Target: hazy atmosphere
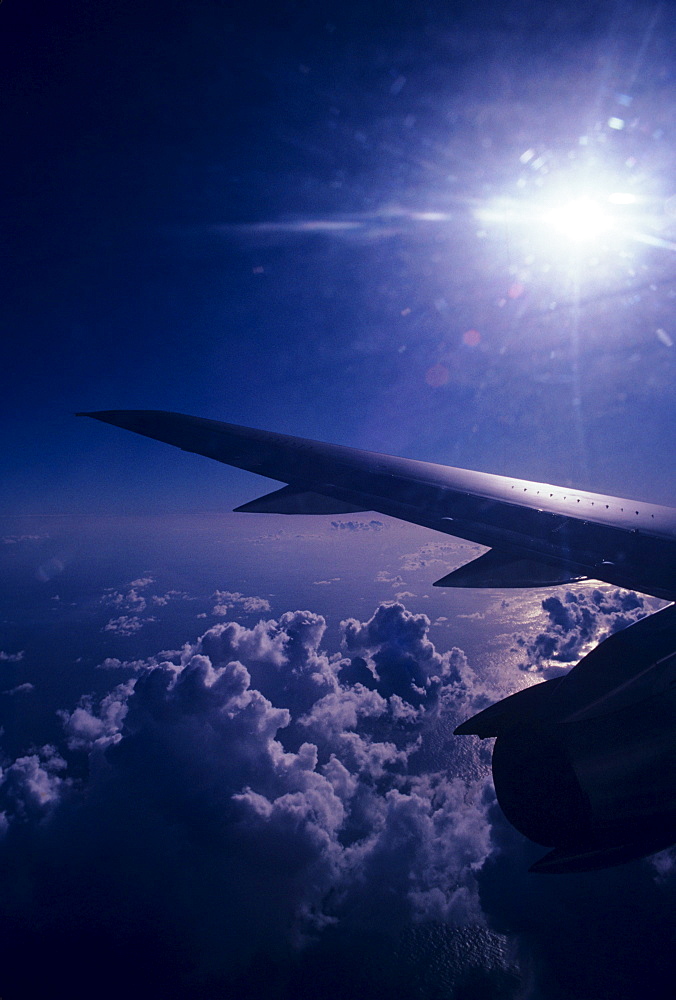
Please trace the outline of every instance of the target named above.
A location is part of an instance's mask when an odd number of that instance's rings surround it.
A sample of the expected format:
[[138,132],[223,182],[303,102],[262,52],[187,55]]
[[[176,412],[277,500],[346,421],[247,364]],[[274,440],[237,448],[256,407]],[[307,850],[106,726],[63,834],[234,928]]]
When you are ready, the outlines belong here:
[[661,606],[656,599],[592,582],[542,591],[434,590],[433,582],[482,551],[479,546],[374,514],[297,516],[230,513],[277,484],[74,414],[79,411],[134,408],[170,410],[434,462],[673,505],[676,323],[676,20],[668,3],[450,2],[108,3],[40,4],[7,0],[0,5],[0,100],[4,140],[2,322],[5,365],[0,550],[0,994],[212,998],[416,998],[420,1000],[625,1000],[673,995],[676,878],[672,853],[582,876],[529,875],[528,868],[544,851],[510,827],[494,800],[490,741],[451,735],[456,725],[499,698],[568,669],[599,640]]

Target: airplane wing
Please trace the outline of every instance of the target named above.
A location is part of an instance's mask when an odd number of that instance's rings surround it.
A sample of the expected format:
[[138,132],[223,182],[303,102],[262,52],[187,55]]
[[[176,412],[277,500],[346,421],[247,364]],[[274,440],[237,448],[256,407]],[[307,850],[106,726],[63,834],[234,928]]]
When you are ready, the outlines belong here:
[[676,600],[676,509],[566,488],[391,456],[170,412],[147,410],[116,410],[79,413],[286,484],[280,489],[235,509],[244,512],[311,513],[331,514],[374,511],[488,546],[490,551],[437,581],[435,586],[486,587],[521,587],[557,584],[592,578],[668,600]]

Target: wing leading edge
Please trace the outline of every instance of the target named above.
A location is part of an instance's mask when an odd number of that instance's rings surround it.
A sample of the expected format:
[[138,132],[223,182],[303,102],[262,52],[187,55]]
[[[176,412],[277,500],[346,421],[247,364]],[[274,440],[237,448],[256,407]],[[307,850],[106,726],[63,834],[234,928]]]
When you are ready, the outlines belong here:
[[676,509],[522,480],[406,459],[170,412],[146,410],[119,410],[79,413],[283,483],[287,486],[236,509],[246,511],[293,513],[343,513],[372,510],[488,546],[492,551],[437,582],[438,586],[539,586],[591,578],[633,589],[668,600],[676,599]]

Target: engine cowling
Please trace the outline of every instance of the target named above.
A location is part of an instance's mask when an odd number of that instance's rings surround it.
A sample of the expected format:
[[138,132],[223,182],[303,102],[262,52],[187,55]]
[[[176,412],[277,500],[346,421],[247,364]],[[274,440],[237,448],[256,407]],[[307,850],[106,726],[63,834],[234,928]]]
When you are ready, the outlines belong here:
[[587,656],[565,677],[533,686],[497,703],[456,729],[456,733],[497,737],[493,755],[493,775],[498,802],[510,823],[531,840],[554,849],[532,867],[535,872],[570,872],[601,868],[651,854],[676,842],[676,606],[671,606],[609,637]]

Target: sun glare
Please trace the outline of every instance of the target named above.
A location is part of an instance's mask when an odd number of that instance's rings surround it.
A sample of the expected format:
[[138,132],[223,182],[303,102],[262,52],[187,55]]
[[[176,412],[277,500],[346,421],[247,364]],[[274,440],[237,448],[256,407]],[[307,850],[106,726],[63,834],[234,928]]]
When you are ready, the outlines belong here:
[[[620,254],[623,259],[635,259],[641,244],[673,249],[675,245],[662,235],[653,233],[656,218],[654,207],[647,197],[632,189],[637,181],[606,170],[598,163],[596,169],[558,170],[551,164],[546,176],[539,169],[536,176],[524,175],[517,177],[515,186],[518,193],[505,193],[477,203],[473,213],[486,233],[504,231],[505,244],[513,255],[521,252],[525,267],[552,269],[560,275],[570,274],[570,268],[575,268],[576,280],[599,280],[609,275]],[[540,161],[524,161],[520,161],[532,167]],[[590,265],[588,272],[580,269],[586,262]]]
[[609,231],[612,227],[613,221],[611,216],[598,201],[588,197],[580,197],[550,209],[543,214],[543,221],[554,227],[561,234],[573,243],[591,243]]

